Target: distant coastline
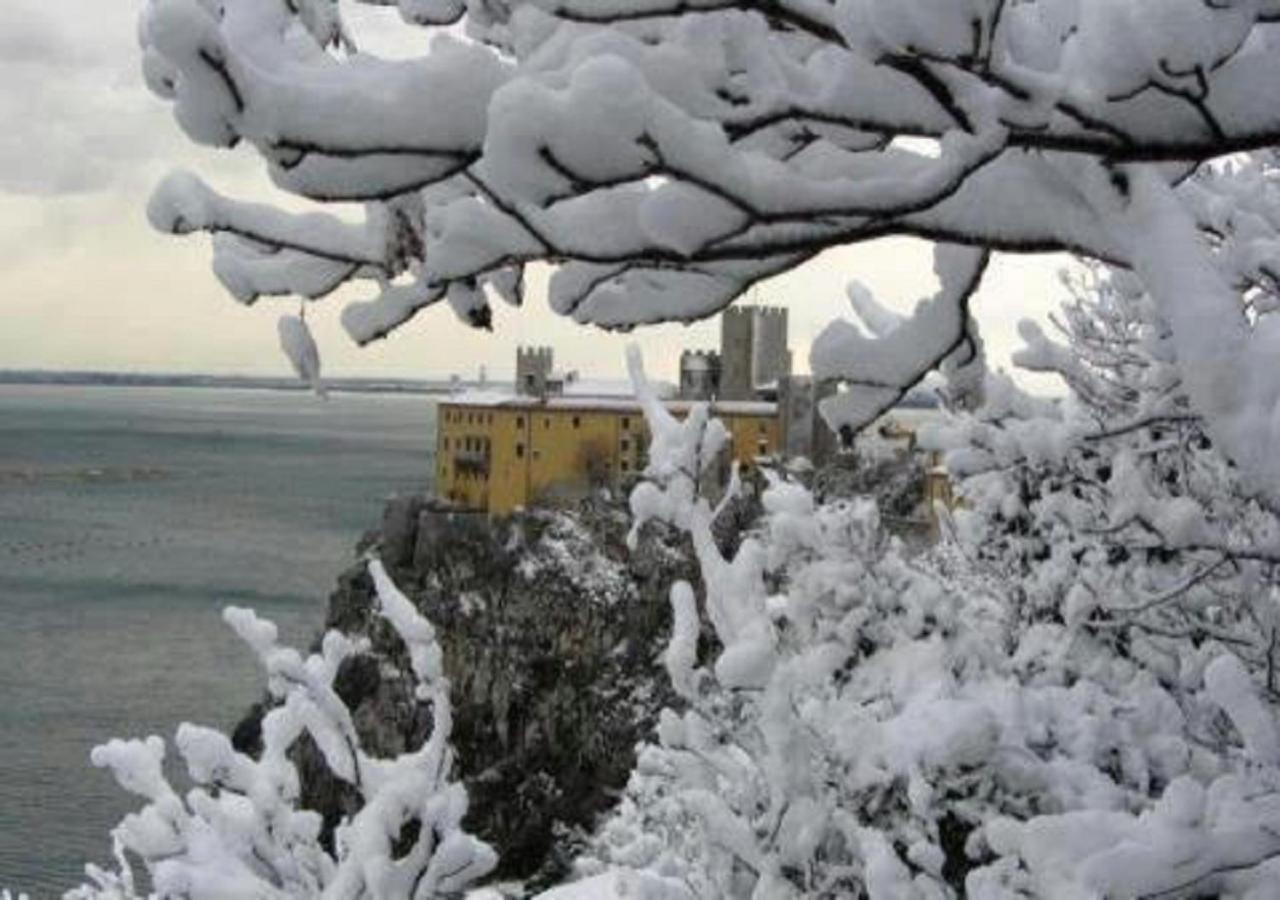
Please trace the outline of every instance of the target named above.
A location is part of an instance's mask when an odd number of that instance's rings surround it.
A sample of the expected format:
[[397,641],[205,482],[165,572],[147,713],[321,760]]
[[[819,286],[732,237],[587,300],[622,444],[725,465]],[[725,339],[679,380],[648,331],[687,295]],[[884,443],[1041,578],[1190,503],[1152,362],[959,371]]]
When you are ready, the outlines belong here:
[[[40,370],[0,370],[0,385],[103,386],[107,387],[240,389],[303,392],[311,390],[306,383],[290,377],[108,372]],[[515,390],[511,381],[480,381],[476,379],[428,379],[324,378],[325,384],[330,391],[376,394],[448,395],[459,392],[481,390],[508,394]],[[903,396],[895,406],[899,408],[937,408],[937,395],[929,389],[915,388]]]
[[[0,385],[104,386],[111,387],[168,387],[294,391],[307,391],[310,387],[297,379],[285,377],[187,374],[156,374],[84,371],[0,370]],[[444,395],[458,390],[491,389],[510,389],[510,383],[494,382],[483,384],[475,380],[364,378],[326,378],[325,383],[330,390],[355,393]]]

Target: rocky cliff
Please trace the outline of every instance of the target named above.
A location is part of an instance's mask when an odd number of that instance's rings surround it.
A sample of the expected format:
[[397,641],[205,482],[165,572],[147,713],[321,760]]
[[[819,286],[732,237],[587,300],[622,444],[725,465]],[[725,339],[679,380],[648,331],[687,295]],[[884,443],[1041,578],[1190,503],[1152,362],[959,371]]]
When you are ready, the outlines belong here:
[[[629,519],[620,507],[596,501],[565,509],[530,511],[501,522],[439,511],[421,498],[401,498],[389,503],[380,532],[367,535],[362,547],[375,544],[397,583],[438,628],[454,693],[457,765],[472,798],[467,827],[496,847],[502,860],[498,876],[529,880],[531,886],[560,874],[569,862],[580,837],[611,804],[632,770],[635,744],[649,735],[658,711],[672,700],[659,657],[669,632],[668,589],[675,578],[695,579],[689,551],[673,534],[650,534],[633,555],[624,544]],[[329,604],[326,627],[370,638],[371,651],[348,662],[338,679],[339,692],[352,710],[366,748],[390,756],[421,743],[430,727],[429,713],[413,701],[406,679],[404,649],[372,611],[373,586],[361,565],[344,574]],[[305,804],[324,813],[330,828],[357,805],[354,793],[329,773],[314,746],[298,750]],[[257,715],[251,715],[236,732],[237,745],[252,751],[257,743]]]

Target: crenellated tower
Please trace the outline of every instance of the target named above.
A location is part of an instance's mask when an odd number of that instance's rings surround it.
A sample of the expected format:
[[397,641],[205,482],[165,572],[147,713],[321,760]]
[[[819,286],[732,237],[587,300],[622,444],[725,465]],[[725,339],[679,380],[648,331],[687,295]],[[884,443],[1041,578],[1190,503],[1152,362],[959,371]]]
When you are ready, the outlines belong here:
[[516,375],[515,379],[516,393],[520,395],[545,398],[548,391],[548,384],[553,371],[554,357],[552,348],[547,346],[538,346],[528,347],[522,346],[517,348]]
[[721,362],[719,354],[713,351],[696,350],[687,350],[682,352],[680,359],[679,394],[682,399],[695,400],[710,400],[718,395],[721,375]]

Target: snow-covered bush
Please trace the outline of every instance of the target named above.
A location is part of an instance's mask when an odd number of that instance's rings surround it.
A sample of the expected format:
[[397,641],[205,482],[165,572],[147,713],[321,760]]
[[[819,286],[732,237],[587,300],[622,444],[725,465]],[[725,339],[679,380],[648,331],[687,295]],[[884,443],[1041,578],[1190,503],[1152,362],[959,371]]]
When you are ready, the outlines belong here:
[[[139,812],[128,815],[112,833],[117,869],[87,868],[91,882],[67,894],[71,900],[122,900],[151,895],[135,867],[140,861],[157,896],[199,898],[416,898],[455,897],[494,867],[494,852],[461,829],[468,802],[463,785],[451,780],[451,703],[434,630],[389,579],[379,561],[368,564],[378,592],[380,613],[404,642],[417,682],[417,699],[430,704],[433,720],[430,736],[420,748],[392,759],[373,758],[362,751],[350,713],[332,686],[341,664],[362,648],[335,630],[325,636],[319,652],[304,659],[296,650],[278,644],[276,627],[245,609],[228,608],[223,617],[264,665],[275,706],[262,720],[263,750],[257,760],[235,751],[225,734],[186,723],[178,729],[175,741],[194,786],[183,795],[173,788],[163,769],[165,747],[161,738],[110,742],[93,750],[93,763],[111,770],[122,787],[148,801]],[[320,814],[298,808],[299,777],[289,751],[306,734],[316,743],[333,773],[355,786],[365,805],[337,829],[333,854],[320,844]]]
[[1082,631],[1151,669],[1162,680],[1176,683],[1184,666],[1183,655],[1207,643],[1237,653],[1275,698],[1280,683],[1280,518],[1212,442],[1180,375],[1167,321],[1134,277],[1094,269],[1068,281],[1074,295],[1054,320],[1062,341],[1056,343],[1030,322],[1020,326],[1027,345],[1015,355],[1015,363],[1029,370],[1057,375],[1068,392],[1060,402],[1031,397],[1002,375],[989,378],[984,407],[936,429],[927,439],[943,450],[964,506],[954,514],[958,543],[979,568],[1006,585],[1012,612],[1027,628],[1048,621]]
[[711,659],[699,660],[696,596],[688,583],[673,587],[674,631],[665,662],[688,708],[664,713],[657,743],[644,749],[622,806],[602,831],[586,868],[608,865],[646,870],[652,897],[838,897],[905,898],[978,897],[1267,896],[1280,874],[1280,724],[1238,657],[1210,640],[1188,650],[1175,680],[1167,680],[1090,631],[1049,620],[1028,625],[1007,603],[999,585],[953,559],[949,568],[906,561],[882,534],[873,505],[857,501],[818,506],[801,487],[778,479],[764,494],[765,520],[731,559],[723,557],[709,533],[717,511],[690,489],[706,419],[677,422],[650,401],[651,482],[632,498],[638,522],[654,516],[689,529],[701,563],[707,610],[719,644]]
[[[343,322],[357,342],[376,340],[441,300],[473,326],[491,327],[490,295],[521,303],[527,264],[552,262],[551,304],[558,313],[608,328],[716,314],[760,280],[799,266],[826,249],[898,234],[936,242],[940,291],[878,346],[848,328],[830,335],[814,367],[864,389],[825,401],[825,413],[835,426],[862,426],[933,368],[973,351],[970,301],[979,291],[990,253],[1063,251],[1132,268],[1163,312],[1186,390],[1216,445],[1265,491],[1280,489],[1280,410],[1275,327],[1241,303],[1241,290],[1272,283],[1277,249],[1274,181],[1262,157],[1237,170],[1194,175],[1212,161],[1280,143],[1280,93],[1258,88],[1280,79],[1280,3],[1275,0],[844,0],[357,0],[367,6],[393,6],[422,39],[422,54],[393,61],[362,50],[338,0],[149,0],[139,24],[145,76],[192,140],[216,147],[253,146],[277,186],[311,203],[298,212],[231,200],[185,172],[166,179],[150,202],[150,219],[163,232],[214,234],[214,272],[238,300],[290,294],[316,300],[353,281],[369,286],[373,296],[346,308]],[[339,202],[365,204],[362,222],[318,210]]]

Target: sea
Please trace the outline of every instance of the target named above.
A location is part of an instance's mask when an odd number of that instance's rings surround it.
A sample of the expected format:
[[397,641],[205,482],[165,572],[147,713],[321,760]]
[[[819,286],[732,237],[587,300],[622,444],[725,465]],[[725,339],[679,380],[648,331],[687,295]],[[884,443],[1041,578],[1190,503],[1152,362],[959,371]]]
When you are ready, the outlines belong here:
[[434,444],[434,402],[423,395],[333,395],[326,401],[304,393],[196,388],[0,386],[0,888],[53,898],[82,881],[85,863],[110,861],[110,828],[140,804],[89,763],[90,748],[111,738],[159,735],[168,741],[184,720],[229,730],[264,690],[253,658],[220,620],[226,605],[248,606],[278,623],[284,637],[305,648],[322,627],[328,595],[339,573],[355,561],[354,548],[363,531],[377,526],[387,496],[428,489]]

